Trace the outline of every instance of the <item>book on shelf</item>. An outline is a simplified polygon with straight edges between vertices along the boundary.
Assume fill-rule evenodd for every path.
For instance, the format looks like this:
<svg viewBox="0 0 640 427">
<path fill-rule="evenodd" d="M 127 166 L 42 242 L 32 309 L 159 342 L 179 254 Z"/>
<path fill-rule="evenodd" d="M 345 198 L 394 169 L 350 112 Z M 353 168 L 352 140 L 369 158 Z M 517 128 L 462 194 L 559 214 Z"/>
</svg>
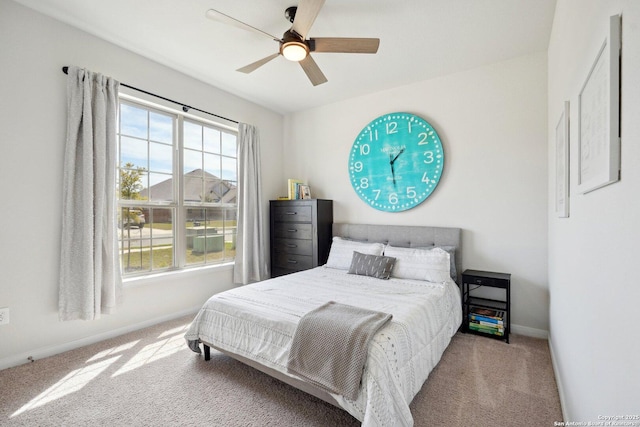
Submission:
<svg viewBox="0 0 640 427">
<path fill-rule="evenodd" d="M 469 319 L 481 322 L 489 323 L 493 324 L 502 325 L 504 324 L 504 321 L 489 317 L 482 316 L 473 314 L 469 314 Z"/>
<path fill-rule="evenodd" d="M 476 323 L 470 322 L 469 325 L 469 329 L 472 330 L 488 334 L 499 336 L 504 336 L 504 329 L 496 328 L 478 324 Z"/>
<path fill-rule="evenodd" d="M 481 320 L 473 319 L 469 319 L 469 322 L 483 326 L 504 330 L 504 326 L 501 322 L 500 324 Z"/>
<path fill-rule="evenodd" d="M 300 186 L 303 185 L 303 181 L 296 179 L 288 179 L 288 196 L 290 200 L 301 199 L 302 199 L 301 189 Z"/>
<path fill-rule="evenodd" d="M 486 308 L 484 307 L 470 306 L 469 311 L 469 315 L 472 316 L 482 317 L 486 319 L 491 319 L 499 321 L 503 321 L 505 316 L 505 312 L 503 310 Z"/>
<path fill-rule="evenodd" d="M 471 322 L 469 324 L 469 329 L 487 333 L 497 335 L 504 335 L 504 328 L 498 328 L 480 324 Z"/>
</svg>

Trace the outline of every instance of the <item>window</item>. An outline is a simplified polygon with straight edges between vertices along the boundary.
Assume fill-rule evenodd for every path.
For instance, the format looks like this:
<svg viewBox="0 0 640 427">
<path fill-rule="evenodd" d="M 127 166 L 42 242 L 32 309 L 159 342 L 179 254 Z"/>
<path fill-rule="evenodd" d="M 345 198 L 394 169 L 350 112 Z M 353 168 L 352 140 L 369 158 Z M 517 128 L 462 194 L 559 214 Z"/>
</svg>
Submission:
<svg viewBox="0 0 640 427">
<path fill-rule="evenodd" d="M 127 99 L 120 100 L 118 135 L 118 232 L 121 266 L 124 276 L 234 261 L 237 218 L 237 132 L 202 119 L 132 101 Z"/>
</svg>

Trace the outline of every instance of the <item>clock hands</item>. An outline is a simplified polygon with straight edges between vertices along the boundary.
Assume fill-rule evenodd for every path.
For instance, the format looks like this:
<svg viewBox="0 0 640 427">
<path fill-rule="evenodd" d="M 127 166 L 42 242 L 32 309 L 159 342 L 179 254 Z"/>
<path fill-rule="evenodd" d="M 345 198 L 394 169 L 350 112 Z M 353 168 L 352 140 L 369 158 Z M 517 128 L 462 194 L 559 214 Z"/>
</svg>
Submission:
<svg viewBox="0 0 640 427">
<path fill-rule="evenodd" d="M 397 160 L 401 153 L 402 154 L 405 150 L 405 148 L 402 148 L 398 153 L 392 161 L 391 159 L 391 163 L 393 166 L 393 163 Z"/>
<path fill-rule="evenodd" d="M 394 162 L 395 160 L 391 154 L 389 156 L 392 176 L 394 187 L 396 186 L 395 176 L 394 167 Z"/>
<path fill-rule="evenodd" d="M 395 162 L 398 158 L 405 150 L 405 148 L 402 148 L 397 154 L 394 158 L 392 154 L 389 155 L 390 161 L 391 170 L 392 174 L 392 178 L 394 186 L 396 186 L 395 174 L 394 165 Z"/>
</svg>

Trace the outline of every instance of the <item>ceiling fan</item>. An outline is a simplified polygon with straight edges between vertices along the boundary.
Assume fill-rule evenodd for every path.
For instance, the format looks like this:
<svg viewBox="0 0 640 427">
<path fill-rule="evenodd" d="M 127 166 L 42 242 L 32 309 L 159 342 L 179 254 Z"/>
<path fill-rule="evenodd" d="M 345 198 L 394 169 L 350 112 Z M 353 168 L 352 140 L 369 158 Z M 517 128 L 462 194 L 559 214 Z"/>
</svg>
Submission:
<svg viewBox="0 0 640 427">
<path fill-rule="evenodd" d="M 248 74 L 280 55 L 291 61 L 299 62 L 306 75 L 314 86 L 327 82 L 327 79 L 311 56 L 310 52 L 341 53 L 376 53 L 380 42 L 378 38 L 306 38 L 311 27 L 324 4 L 326 0 L 300 0 L 299 5 L 287 8 L 284 15 L 292 24 L 291 28 L 285 32 L 281 38 L 272 35 L 214 9 L 210 9 L 206 12 L 206 16 L 211 19 L 241 28 L 269 38 L 279 43 L 279 48 L 278 52 L 236 70 Z"/>
</svg>

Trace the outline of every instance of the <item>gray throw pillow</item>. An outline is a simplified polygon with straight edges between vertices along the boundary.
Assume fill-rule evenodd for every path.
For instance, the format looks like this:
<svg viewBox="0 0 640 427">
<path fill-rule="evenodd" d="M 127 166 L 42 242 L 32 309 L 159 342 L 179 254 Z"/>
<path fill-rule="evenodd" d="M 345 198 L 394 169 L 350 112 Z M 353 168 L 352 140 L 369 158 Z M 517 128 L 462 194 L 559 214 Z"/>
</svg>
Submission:
<svg viewBox="0 0 640 427">
<path fill-rule="evenodd" d="M 386 280 L 390 277 L 392 269 L 395 264 L 396 259 L 392 257 L 363 254 L 354 250 L 351 264 L 348 273 L 351 274 L 362 275 Z"/>
</svg>

